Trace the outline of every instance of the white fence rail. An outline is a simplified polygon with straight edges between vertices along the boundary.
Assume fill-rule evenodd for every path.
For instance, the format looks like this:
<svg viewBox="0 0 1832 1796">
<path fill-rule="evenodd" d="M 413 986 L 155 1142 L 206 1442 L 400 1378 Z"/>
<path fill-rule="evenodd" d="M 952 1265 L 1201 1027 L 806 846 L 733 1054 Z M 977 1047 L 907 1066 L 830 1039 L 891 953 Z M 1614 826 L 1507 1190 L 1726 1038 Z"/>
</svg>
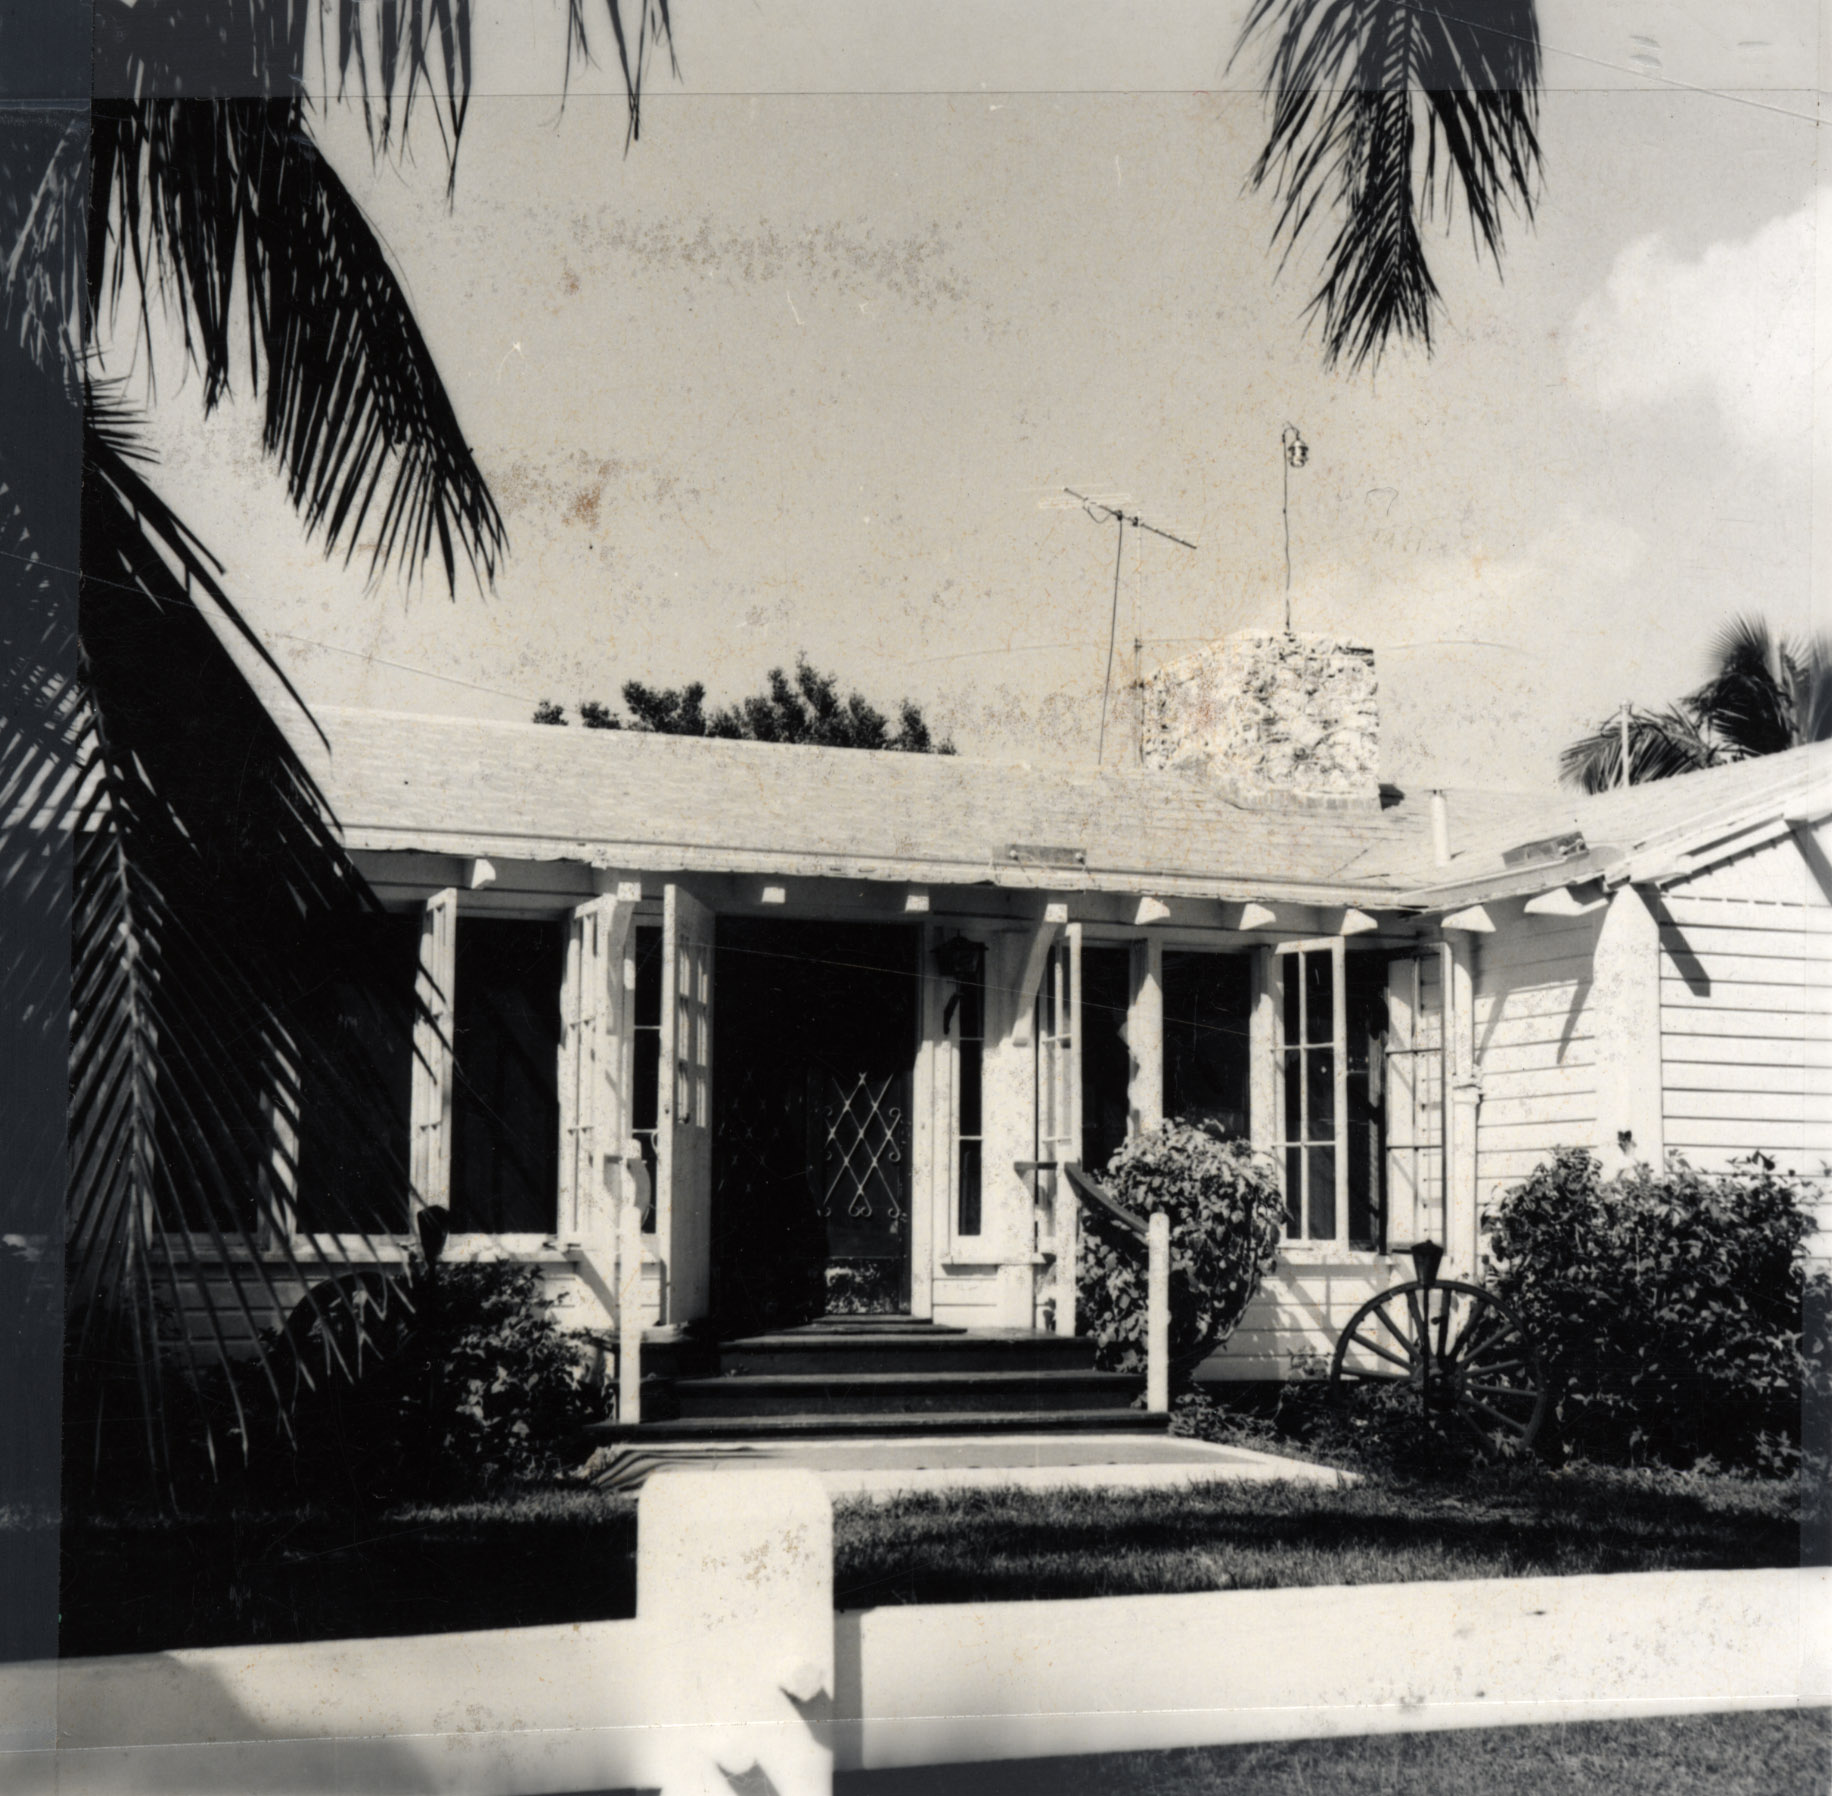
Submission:
<svg viewBox="0 0 1832 1796">
<path fill-rule="evenodd" d="M 634 1789 L 729 1792 L 731 1775 L 759 1768 L 781 1796 L 830 1791 L 832 1771 L 1369 1732 L 1496 1725 L 1832 1701 L 1832 1578 L 1824 1571 L 1653 1574 L 892 1608 L 836 1616 L 832 1609 L 831 1511 L 824 1491 L 807 1472 L 661 1472 L 645 1488 L 639 1513 L 638 1618 L 628 1621 L 0 1666 L 0 1790 L 34 1796 L 166 1791 L 192 1796 L 381 1796 L 392 1791 L 507 1796 Z"/>
</svg>

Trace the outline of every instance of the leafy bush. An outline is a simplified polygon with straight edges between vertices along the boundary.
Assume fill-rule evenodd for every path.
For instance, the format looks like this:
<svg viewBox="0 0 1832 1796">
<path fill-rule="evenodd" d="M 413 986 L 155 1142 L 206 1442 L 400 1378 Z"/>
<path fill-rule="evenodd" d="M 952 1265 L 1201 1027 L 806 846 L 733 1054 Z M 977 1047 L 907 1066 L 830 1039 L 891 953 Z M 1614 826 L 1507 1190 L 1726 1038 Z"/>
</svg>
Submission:
<svg viewBox="0 0 1832 1796">
<path fill-rule="evenodd" d="M 1266 1274 L 1275 1268 L 1284 1206 L 1273 1169 L 1249 1145 L 1202 1126 L 1170 1121 L 1129 1139 L 1115 1152 L 1102 1181 L 1119 1205 L 1142 1217 L 1161 1209 L 1170 1222 L 1170 1353 L 1172 1382 L 1181 1384 L 1231 1334 Z M 1144 1369 L 1147 1325 L 1147 1255 L 1143 1241 L 1097 1212 L 1083 1211 L 1082 1256 L 1078 1266 L 1078 1303 L 1083 1330 L 1096 1338 L 1101 1365 L 1124 1370 Z"/>
<path fill-rule="evenodd" d="M 510 1263 L 429 1261 L 416 1254 L 402 1278 L 373 1272 L 320 1286 L 316 1304 L 302 1304 L 275 1348 L 278 1396 L 257 1366 L 238 1367 L 241 1420 L 224 1389 L 205 1404 L 217 1439 L 246 1433 L 246 1454 L 229 1454 L 229 1473 L 253 1495 L 306 1496 L 333 1503 L 366 1505 L 410 1499 L 448 1500 L 559 1473 L 577 1456 L 576 1430 L 604 1413 L 601 1398 L 588 1374 L 588 1344 L 556 1323 L 536 1268 Z"/>
<path fill-rule="evenodd" d="M 1771 1468 L 1797 1446 L 1808 1357 L 1802 1350 L 1802 1304 L 1808 1293 L 1803 1248 L 1814 1227 L 1812 1183 L 1779 1173 L 1764 1155 L 1739 1161 L 1728 1174 L 1708 1175 L 1674 1159 L 1663 1173 L 1643 1167 L 1606 1179 L 1592 1154 L 1565 1149 L 1506 1196 L 1488 1222 L 1493 1284 L 1535 1337 L 1556 1392 L 1556 1422 L 1566 1447 L 1599 1460 Z"/>
</svg>

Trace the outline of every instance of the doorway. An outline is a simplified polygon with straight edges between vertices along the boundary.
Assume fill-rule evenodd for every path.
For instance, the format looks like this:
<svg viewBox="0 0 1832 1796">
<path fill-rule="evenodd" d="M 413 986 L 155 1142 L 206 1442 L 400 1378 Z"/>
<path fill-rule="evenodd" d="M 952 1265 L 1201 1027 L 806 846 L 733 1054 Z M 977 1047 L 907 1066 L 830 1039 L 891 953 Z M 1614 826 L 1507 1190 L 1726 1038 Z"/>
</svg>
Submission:
<svg viewBox="0 0 1832 1796">
<path fill-rule="evenodd" d="M 908 926 L 720 918 L 715 959 L 712 1262 L 714 1315 L 723 1331 L 741 1333 L 794 1326 L 828 1315 L 908 1314 L 911 1264 L 911 1117 L 918 1025 L 919 931 Z"/>
</svg>

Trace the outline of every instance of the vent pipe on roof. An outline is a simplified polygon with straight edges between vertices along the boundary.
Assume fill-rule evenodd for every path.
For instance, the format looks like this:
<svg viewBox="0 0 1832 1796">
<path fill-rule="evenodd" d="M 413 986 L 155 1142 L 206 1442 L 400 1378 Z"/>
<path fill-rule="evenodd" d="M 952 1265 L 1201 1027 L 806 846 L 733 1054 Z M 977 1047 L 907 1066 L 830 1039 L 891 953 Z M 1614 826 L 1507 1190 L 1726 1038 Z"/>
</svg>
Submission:
<svg viewBox="0 0 1832 1796">
<path fill-rule="evenodd" d="M 1430 792 L 1430 824 L 1435 863 L 1440 866 L 1448 865 L 1452 858 L 1450 843 L 1448 806 L 1444 790 L 1435 789 Z"/>
</svg>

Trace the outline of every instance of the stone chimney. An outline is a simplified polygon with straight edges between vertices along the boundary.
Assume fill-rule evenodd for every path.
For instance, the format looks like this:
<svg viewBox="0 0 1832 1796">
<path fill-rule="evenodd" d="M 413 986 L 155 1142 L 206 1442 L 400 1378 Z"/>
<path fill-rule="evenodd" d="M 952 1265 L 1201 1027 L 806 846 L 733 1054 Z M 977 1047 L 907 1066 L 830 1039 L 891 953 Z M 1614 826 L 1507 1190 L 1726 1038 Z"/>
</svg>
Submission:
<svg viewBox="0 0 1832 1796">
<path fill-rule="evenodd" d="M 1377 687 L 1372 650 L 1330 637 L 1248 629 L 1159 670 L 1145 683 L 1140 756 L 1149 767 L 1182 769 L 1218 778 L 1250 801 L 1291 796 L 1349 804 L 1379 804 Z"/>
</svg>

